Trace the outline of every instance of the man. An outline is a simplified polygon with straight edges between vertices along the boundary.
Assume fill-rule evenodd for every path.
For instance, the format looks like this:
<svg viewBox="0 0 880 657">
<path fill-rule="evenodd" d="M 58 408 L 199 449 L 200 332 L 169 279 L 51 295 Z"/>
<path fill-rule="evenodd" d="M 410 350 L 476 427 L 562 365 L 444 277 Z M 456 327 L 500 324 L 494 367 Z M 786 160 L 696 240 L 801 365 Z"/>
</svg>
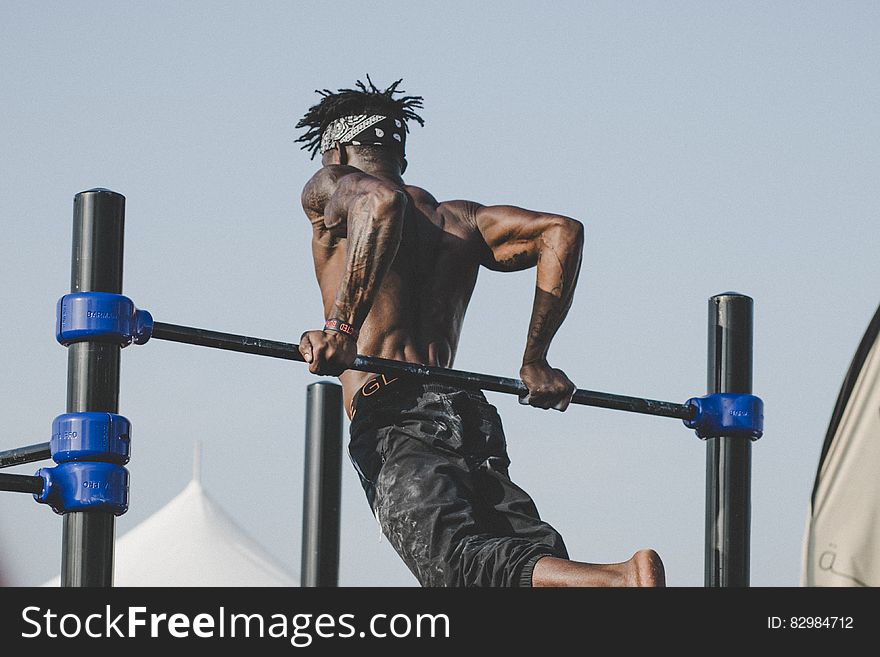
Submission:
<svg viewBox="0 0 880 657">
<path fill-rule="evenodd" d="M 536 267 L 537 284 L 520 375 L 528 390 L 527 403 L 543 409 L 566 410 L 576 386 L 546 360 L 550 343 L 570 307 L 581 263 L 584 227 L 572 218 L 509 206 L 486 206 L 463 200 L 438 202 L 429 192 L 403 182 L 408 121 L 424 122 L 415 110 L 422 107 L 421 96 L 396 97 L 401 79 L 382 91 L 367 77 L 368 85 L 358 81 L 355 89 L 317 92 L 323 97 L 296 125 L 308 130 L 296 140 L 314 156 L 320 151 L 323 166 L 304 186 L 301 203 L 313 227 L 312 251 L 325 314 L 325 329 L 304 332 L 299 347 L 312 373 L 338 376 L 351 423 L 349 453 L 383 532 L 422 586 L 664 586 L 664 565 L 653 550 L 639 550 L 626 562 L 594 565 L 570 560 L 560 534 L 541 519 L 530 496 L 510 480 L 505 439 L 497 412 L 481 392 L 418 380 L 346 370 L 358 354 L 451 368 L 465 313 L 481 266 L 504 273 Z M 504 331 L 503 321 L 492 330 Z"/>
</svg>

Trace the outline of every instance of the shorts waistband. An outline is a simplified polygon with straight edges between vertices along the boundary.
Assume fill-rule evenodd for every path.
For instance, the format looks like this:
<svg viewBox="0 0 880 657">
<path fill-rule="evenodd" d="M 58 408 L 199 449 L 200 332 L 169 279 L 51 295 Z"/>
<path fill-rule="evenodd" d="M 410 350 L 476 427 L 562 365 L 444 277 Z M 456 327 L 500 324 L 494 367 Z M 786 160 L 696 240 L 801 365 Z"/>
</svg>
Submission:
<svg viewBox="0 0 880 657">
<path fill-rule="evenodd" d="M 350 404 L 353 418 L 359 408 L 363 408 L 365 404 L 372 403 L 385 396 L 389 389 L 396 391 L 409 390 L 416 388 L 424 392 L 436 392 L 440 393 L 454 391 L 461 388 L 447 384 L 431 382 L 420 378 L 409 376 L 397 376 L 380 374 L 366 381 L 354 394 Z"/>
</svg>

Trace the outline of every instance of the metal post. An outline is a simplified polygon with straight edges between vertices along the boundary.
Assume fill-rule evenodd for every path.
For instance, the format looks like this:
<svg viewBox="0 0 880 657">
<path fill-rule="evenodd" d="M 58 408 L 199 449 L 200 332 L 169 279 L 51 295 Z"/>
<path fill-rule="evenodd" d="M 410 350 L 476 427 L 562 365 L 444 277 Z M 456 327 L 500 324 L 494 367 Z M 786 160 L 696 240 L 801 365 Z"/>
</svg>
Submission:
<svg viewBox="0 0 880 657">
<path fill-rule="evenodd" d="M 705 566 L 705 587 L 748 587 L 750 558 L 751 452 L 751 439 L 736 437 L 720 437 L 707 439 L 706 484 Z M 730 292 L 709 298 L 708 345 L 708 393 L 752 394 L 753 326 L 753 299 L 747 296 Z"/>
<path fill-rule="evenodd" d="M 303 523 L 302 532 L 301 587 L 338 587 L 340 528 L 342 446 L 342 386 L 327 382 L 317 382 L 307 386 L 306 431 Z"/>
<path fill-rule="evenodd" d="M 100 291 L 120 294 L 122 290 L 122 279 L 125 197 L 107 189 L 93 189 L 76 194 L 74 205 L 71 292 Z M 67 587 L 110 587 L 113 583 L 113 556 L 115 532 L 115 515 L 104 511 L 66 512 L 63 522 L 61 585 Z M 67 412 L 118 412 L 120 349 L 119 345 L 93 342 L 78 342 L 68 346 L 68 369 Z"/>
</svg>

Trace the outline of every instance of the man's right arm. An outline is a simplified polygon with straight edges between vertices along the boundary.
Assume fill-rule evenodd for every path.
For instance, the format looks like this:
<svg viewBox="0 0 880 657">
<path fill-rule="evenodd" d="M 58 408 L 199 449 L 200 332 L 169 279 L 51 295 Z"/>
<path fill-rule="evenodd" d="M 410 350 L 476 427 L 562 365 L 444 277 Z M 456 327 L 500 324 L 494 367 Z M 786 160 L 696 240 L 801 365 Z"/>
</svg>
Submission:
<svg viewBox="0 0 880 657">
<path fill-rule="evenodd" d="M 382 279 L 394 260 L 402 233 L 403 219 L 407 201 L 405 192 L 392 184 L 353 168 L 338 165 L 326 167 L 303 190 L 303 205 L 315 228 L 316 238 L 333 239 L 333 235 L 347 238 L 345 260 L 338 260 L 339 271 L 333 272 L 324 270 L 320 275 L 340 279 L 333 300 L 325 303 L 326 319 L 335 319 L 359 329 L 371 308 Z M 338 375 L 349 366 L 357 354 L 356 341 L 341 333 L 330 331 L 307 331 L 301 338 L 300 349 L 312 372 L 317 374 Z M 314 244 L 317 265 L 322 246 Z"/>
</svg>

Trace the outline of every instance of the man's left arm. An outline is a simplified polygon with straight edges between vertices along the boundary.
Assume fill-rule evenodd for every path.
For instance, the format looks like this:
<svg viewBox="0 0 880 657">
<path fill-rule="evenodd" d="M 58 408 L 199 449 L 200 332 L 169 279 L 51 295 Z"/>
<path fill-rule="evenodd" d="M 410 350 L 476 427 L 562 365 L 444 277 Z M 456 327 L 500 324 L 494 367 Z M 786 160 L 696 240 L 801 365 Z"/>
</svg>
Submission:
<svg viewBox="0 0 880 657">
<path fill-rule="evenodd" d="M 581 266 L 585 230 L 581 222 L 569 217 L 556 214 L 536 212 L 513 206 L 485 206 L 471 204 L 473 221 L 488 247 L 483 265 L 493 270 L 510 272 L 536 267 L 536 287 L 520 375 L 529 390 L 527 402 L 533 406 L 566 410 L 576 387 L 561 370 L 550 366 L 547 359 L 550 344 L 566 316 L 571 305 Z"/>
</svg>

